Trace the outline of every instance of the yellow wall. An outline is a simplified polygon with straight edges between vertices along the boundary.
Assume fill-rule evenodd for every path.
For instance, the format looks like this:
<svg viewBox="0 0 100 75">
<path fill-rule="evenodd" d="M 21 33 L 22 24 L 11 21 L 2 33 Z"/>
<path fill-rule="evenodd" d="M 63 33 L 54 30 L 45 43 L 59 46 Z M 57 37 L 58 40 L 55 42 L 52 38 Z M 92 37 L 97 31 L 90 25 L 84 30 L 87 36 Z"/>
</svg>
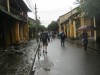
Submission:
<svg viewBox="0 0 100 75">
<path fill-rule="evenodd" d="M 15 39 L 16 37 L 16 42 L 19 42 L 20 41 L 19 32 L 19 22 L 16 21 L 15 26 L 15 37 L 16 35 Z"/>
<path fill-rule="evenodd" d="M 61 32 L 61 25 L 59 25 L 59 32 Z"/>
<path fill-rule="evenodd" d="M 21 22 L 19 29 L 20 41 L 23 41 L 23 24 Z"/>
<path fill-rule="evenodd" d="M 23 29 L 23 34 L 24 40 L 28 40 L 29 38 L 29 30 L 28 25 L 29 24 L 25 23 Z"/>
<path fill-rule="evenodd" d="M 76 35 L 76 28 L 75 21 L 73 21 L 73 25 L 74 31 L 73 30 L 74 34 L 74 38 L 78 37 Z"/>
<path fill-rule="evenodd" d="M 74 30 L 73 23 L 70 19 L 69 23 L 70 29 L 70 37 L 71 39 L 74 35 Z"/>
<path fill-rule="evenodd" d="M 81 18 L 80 22 L 81 20 L 81 26 L 84 26 L 84 18 Z"/>
<path fill-rule="evenodd" d="M 70 29 L 69 31 L 70 28 L 68 23 L 67 26 L 67 37 L 70 37 Z"/>
<path fill-rule="evenodd" d="M 66 36 L 66 24 L 64 24 L 64 32 Z"/>
</svg>

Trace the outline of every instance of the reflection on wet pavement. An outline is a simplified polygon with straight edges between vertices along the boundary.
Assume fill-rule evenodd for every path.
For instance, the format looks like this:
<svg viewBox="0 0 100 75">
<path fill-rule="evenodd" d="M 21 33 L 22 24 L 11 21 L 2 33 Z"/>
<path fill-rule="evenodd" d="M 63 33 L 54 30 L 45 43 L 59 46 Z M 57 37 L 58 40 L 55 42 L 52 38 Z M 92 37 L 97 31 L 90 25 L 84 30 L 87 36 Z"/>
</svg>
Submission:
<svg viewBox="0 0 100 75">
<path fill-rule="evenodd" d="M 47 73 L 51 71 L 51 70 L 54 65 L 52 61 L 51 63 L 51 61 L 48 57 L 48 55 L 42 54 L 41 55 L 40 60 L 37 59 L 35 63 L 36 68 L 35 75 L 42 75 L 40 74 L 44 75 L 42 74 L 47 75 L 49 75 Z"/>
</svg>

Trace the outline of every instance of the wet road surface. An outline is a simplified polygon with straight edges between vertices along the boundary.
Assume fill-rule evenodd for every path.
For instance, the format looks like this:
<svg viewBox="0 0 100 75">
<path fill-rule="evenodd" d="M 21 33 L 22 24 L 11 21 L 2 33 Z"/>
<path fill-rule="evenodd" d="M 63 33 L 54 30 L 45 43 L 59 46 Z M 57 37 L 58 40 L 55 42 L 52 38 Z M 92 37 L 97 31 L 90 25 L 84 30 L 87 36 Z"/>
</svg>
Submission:
<svg viewBox="0 0 100 75">
<path fill-rule="evenodd" d="M 35 66 L 36 68 L 35 75 L 100 75 L 100 55 L 95 53 L 93 50 L 90 49 L 89 48 L 87 53 L 85 53 L 82 47 L 75 44 L 73 44 L 69 42 L 66 41 L 65 46 L 63 47 L 61 47 L 60 40 L 58 39 L 54 39 L 56 40 L 51 41 L 48 46 L 48 52 L 47 57 L 45 54 L 45 59 L 43 54 L 42 53 L 40 60 L 36 59 Z"/>
</svg>

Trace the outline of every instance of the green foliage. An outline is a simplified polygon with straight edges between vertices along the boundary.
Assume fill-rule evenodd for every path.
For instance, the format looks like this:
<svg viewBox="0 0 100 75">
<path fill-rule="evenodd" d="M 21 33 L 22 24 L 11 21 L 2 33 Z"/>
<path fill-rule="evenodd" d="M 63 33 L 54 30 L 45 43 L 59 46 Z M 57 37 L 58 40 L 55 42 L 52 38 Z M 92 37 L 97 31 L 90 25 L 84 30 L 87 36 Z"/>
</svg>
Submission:
<svg viewBox="0 0 100 75">
<path fill-rule="evenodd" d="M 45 31 L 46 29 L 47 28 L 43 25 L 40 25 L 39 27 L 39 31 Z"/>
<path fill-rule="evenodd" d="M 58 23 L 56 21 L 52 21 L 48 26 L 48 30 L 54 31 L 58 31 Z"/>
<path fill-rule="evenodd" d="M 87 15 L 91 17 L 91 16 L 95 16 L 100 14 L 100 0 L 78 0 L 76 1 L 80 4 L 80 8 L 83 13 L 84 11 L 86 16 Z"/>
<path fill-rule="evenodd" d="M 37 31 L 42 31 L 46 30 L 46 28 L 43 24 L 42 26 L 39 20 L 30 20 L 29 19 L 28 24 L 30 28 L 35 28 L 36 29 L 37 27 Z"/>
<path fill-rule="evenodd" d="M 29 20 L 28 19 L 28 23 L 29 27 L 36 27 L 36 25 L 35 21 Z"/>
</svg>

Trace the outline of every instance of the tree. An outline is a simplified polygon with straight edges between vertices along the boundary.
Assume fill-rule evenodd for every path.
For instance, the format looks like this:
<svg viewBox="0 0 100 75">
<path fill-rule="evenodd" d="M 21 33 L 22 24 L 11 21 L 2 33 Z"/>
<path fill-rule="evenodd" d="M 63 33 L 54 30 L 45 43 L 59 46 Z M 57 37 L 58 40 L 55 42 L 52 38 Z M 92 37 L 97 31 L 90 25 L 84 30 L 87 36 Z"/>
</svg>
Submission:
<svg viewBox="0 0 100 75">
<path fill-rule="evenodd" d="M 42 32 L 46 30 L 46 27 L 44 25 L 40 25 L 39 27 L 39 31 L 43 31 Z"/>
<path fill-rule="evenodd" d="M 29 21 L 28 19 L 28 23 L 29 27 L 34 28 L 36 28 L 36 24 L 34 20 L 30 19 Z"/>
<path fill-rule="evenodd" d="M 48 30 L 53 31 L 58 31 L 58 23 L 56 21 L 52 21 L 48 26 L 48 28 L 47 26 Z"/>
<path fill-rule="evenodd" d="M 100 0 L 76 0 L 80 5 L 80 9 L 83 13 L 84 11 L 86 16 L 87 15 L 91 17 L 92 15 L 92 17 L 100 14 Z"/>
</svg>

